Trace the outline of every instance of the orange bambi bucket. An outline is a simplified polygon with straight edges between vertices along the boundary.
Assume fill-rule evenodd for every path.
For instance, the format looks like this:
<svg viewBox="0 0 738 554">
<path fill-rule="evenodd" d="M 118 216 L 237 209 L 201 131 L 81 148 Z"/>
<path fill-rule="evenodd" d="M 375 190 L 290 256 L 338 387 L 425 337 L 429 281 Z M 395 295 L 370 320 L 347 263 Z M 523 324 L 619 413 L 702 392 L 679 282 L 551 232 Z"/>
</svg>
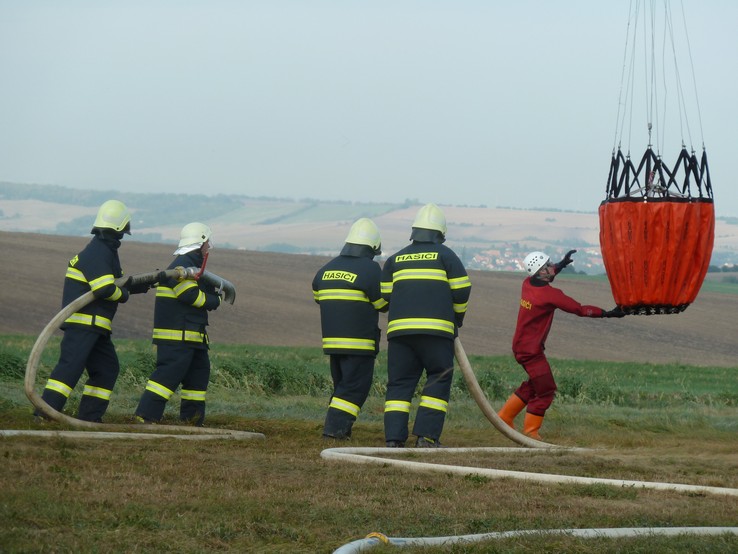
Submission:
<svg viewBox="0 0 738 554">
<path fill-rule="evenodd" d="M 619 150 L 612 160 L 606 198 L 599 207 L 600 243 L 603 260 L 615 301 L 626 313 L 647 315 L 681 313 L 696 298 L 708 269 L 713 248 L 715 223 L 714 206 L 706 156 L 699 162 L 694 155 L 682 150 L 672 172 L 649 148 L 637 168 Z"/>
<path fill-rule="evenodd" d="M 627 313 L 654 314 L 680 313 L 695 300 L 707 272 L 713 248 L 715 219 L 713 200 L 647 199 L 630 198 L 605 201 L 599 206 L 600 240 L 603 260 L 610 282 L 615 302 Z"/>
</svg>

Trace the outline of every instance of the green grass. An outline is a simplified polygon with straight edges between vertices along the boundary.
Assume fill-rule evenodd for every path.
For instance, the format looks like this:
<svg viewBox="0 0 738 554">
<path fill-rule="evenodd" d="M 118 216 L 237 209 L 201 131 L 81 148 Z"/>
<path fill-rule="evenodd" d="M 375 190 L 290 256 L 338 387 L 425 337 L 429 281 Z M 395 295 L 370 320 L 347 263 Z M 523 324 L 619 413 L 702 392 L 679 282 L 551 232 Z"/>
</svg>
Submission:
<svg viewBox="0 0 738 554">
<path fill-rule="evenodd" d="M 330 552 L 375 530 L 391 537 L 435 537 L 524 529 L 668 526 L 735 526 L 738 519 L 738 497 L 656 491 L 600 485 L 544 485 L 515 480 L 456 476 L 326 461 L 320 457 L 321 449 L 346 443 L 325 442 L 320 436 L 331 387 L 327 359 L 319 349 L 215 345 L 210 353 L 214 372 L 208 394 L 208 425 L 264 433 L 266 441 L 84 440 L 61 438 L 19 437 L 0 439 L 3 468 L 0 479 L 0 552 Z M 550 473 L 696 484 L 738 488 L 738 368 L 698 368 L 680 365 L 625 364 L 552 360 L 560 392 L 543 425 L 544 439 L 557 444 L 597 448 L 587 453 L 561 452 L 529 456 L 441 453 L 439 463 Z M 406 552 L 733 552 L 738 550 L 738 536 L 611 539 L 580 539 L 564 536 L 539 536 L 457 546 L 402 549 Z M 25 361 L 36 337 L 3 336 L 0 351 L 0 428 L 36 429 L 23 388 Z M 457 371 L 442 441 L 449 446 L 512 446 L 482 416 Z M 147 341 L 117 341 L 122 370 L 106 420 L 109 424 L 129 421 L 155 359 L 153 347 Z M 512 357 L 469 356 L 479 381 L 494 406 L 499 406 L 524 376 Z M 353 446 L 383 446 L 382 413 L 387 361 L 383 352 L 378 359 L 373 389 L 354 429 Z M 59 353 L 56 336 L 43 354 L 36 389 L 40 390 Z M 175 394 L 168 406 L 164 422 L 175 423 L 179 400 Z M 82 382 L 67 406 L 73 414 Z M 379 547 L 371 552 L 395 552 L 395 547 Z M 421 459 L 411 450 L 398 456 Z M 62 429 L 54 422 L 41 428 Z"/>
<path fill-rule="evenodd" d="M 699 292 L 706 292 L 726 294 L 738 294 L 738 281 L 736 281 L 736 273 L 732 272 L 715 272 L 711 273 L 707 273 Z M 557 279 L 567 279 L 588 281 L 601 282 L 608 282 L 607 274 L 589 275 L 570 273 L 565 273 L 557 277 Z"/>
</svg>

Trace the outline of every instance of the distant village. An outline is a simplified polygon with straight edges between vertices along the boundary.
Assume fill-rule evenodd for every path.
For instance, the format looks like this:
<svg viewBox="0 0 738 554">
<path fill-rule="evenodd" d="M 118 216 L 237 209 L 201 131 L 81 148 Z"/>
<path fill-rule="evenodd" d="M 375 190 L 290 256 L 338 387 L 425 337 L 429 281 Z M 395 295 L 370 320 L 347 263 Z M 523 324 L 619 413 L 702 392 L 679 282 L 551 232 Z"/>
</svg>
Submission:
<svg viewBox="0 0 738 554">
<path fill-rule="evenodd" d="M 522 261 L 528 253 L 528 249 L 522 252 L 517 244 L 516 246 L 488 249 L 477 252 L 469 259 L 464 260 L 465 264 L 468 269 L 491 271 L 524 271 Z M 599 248 L 587 248 L 578 249 L 574 258 L 575 262 L 572 267 L 577 273 L 596 274 L 604 274 L 605 270 Z M 557 256 L 563 257 L 564 252 L 547 252 L 557 262 Z"/>
<path fill-rule="evenodd" d="M 465 265 L 468 269 L 490 271 L 524 271 L 522 261 L 529 251 L 520 249 L 519 245 L 481 250 L 470 256 L 463 256 Z M 569 272 L 597 275 L 606 273 L 600 250 L 594 247 L 578 248 L 574 259 L 575 263 L 568 268 Z M 719 253 L 713 252 L 713 260 L 707 272 L 737 273 L 736 253 Z M 564 256 L 565 252 L 557 252 L 545 251 L 556 261 Z M 731 276 L 731 280 L 736 278 Z"/>
</svg>

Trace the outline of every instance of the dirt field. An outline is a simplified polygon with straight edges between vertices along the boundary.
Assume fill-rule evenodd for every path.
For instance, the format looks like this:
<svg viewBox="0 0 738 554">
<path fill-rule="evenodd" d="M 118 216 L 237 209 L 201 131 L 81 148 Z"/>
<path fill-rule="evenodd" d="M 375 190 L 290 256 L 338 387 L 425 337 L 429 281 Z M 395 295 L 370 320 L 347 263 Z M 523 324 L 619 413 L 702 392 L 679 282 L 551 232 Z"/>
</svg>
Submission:
<svg viewBox="0 0 738 554">
<path fill-rule="evenodd" d="M 692 365 L 738 367 L 737 323 L 738 295 L 703 293 L 683 314 L 663 316 L 633 316 L 618 320 L 586 319 L 563 313 L 557 314 L 546 351 L 553 358 L 592 359 L 607 361 L 674 362 Z M 224 305 L 211 315 L 210 333 L 214 349 L 220 343 L 233 343 L 292 346 L 320 346 L 319 309 L 312 300 L 311 282 L 314 274 L 328 258 L 223 249 L 215 248 L 206 268 L 228 279 L 237 287 L 236 305 Z M 88 239 L 34 234 L 0 232 L 0 250 L 3 254 L 2 272 L 0 334 L 22 334 L 37 335 L 60 308 L 62 284 L 68 260 L 84 247 Z M 471 272 L 473 287 L 468 314 L 460 336 L 468 355 L 508 355 L 515 324 L 522 274 L 495 272 Z M 148 339 L 152 325 L 154 293 L 135 296 L 119 310 L 114 323 L 114 337 Z M 134 274 L 165 268 L 171 261 L 172 245 L 127 242 L 125 238 L 120 253 L 125 274 Z M 581 302 L 610 308 L 614 305 L 608 284 L 559 277 L 554 284 Z M 383 327 L 387 318 L 380 316 Z"/>
</svg>

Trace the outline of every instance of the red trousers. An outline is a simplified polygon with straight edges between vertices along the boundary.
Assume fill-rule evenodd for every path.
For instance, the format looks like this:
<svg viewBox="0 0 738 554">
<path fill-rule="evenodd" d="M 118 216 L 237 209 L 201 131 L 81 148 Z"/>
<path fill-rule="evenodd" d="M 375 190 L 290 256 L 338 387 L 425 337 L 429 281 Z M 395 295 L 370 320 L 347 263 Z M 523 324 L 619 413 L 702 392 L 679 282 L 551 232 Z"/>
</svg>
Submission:
<svg viewBox="0 0 738 554">
<path fill-rule="evenodd" d="M 557 389 L 551 368 L 543 352 L 536 354 L 515 354 L 516 361 L 523 366 L 530 379 L 524 381 L 514 393 L 527 404 L 527 412 L 534 415 L 543 416 L 552 403 Z"/>
</svg>

